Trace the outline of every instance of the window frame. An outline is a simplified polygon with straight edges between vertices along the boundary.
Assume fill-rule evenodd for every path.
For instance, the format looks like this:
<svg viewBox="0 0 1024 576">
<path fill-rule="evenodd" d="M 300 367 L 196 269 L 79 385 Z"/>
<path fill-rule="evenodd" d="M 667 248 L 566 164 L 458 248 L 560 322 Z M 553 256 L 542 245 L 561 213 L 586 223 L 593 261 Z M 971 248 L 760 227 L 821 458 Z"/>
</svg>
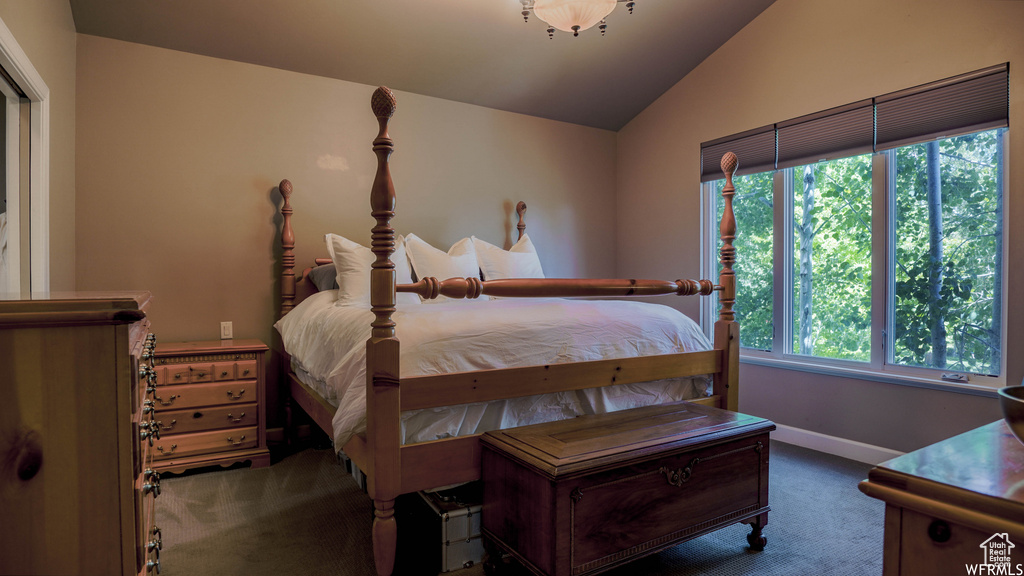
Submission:
<svg viewBox="0 0 1024 576">
<path fill-rule="evenodd" d="M 962 392 L 990 396 L 995 389 L 1006 385 L 1007 356 L 1005 346 L 1008 327 L 1007 315 L 1008 249 L 1003 250 L 1001 344 L 999 373 L 995 376 L 887 363 L 887 347 L 891 345 L 889 331 L 894 321 L 889 295 L 894 294 L 895 206 L 896 195 L 895 148 L 872 153 L 871 294 L 871 353 L 869 362 L 862 362 L 815 357 L 791 353 L 792 325 L 788 322 L 793 310 L 791 288 L 794 280 L 792 276 L 793 167 L 773 171 L 773 202 L 776 207 L 773 217 L 773 346 L 771 351 L 740 347 L 740 360 L 745 363 L 823 374 L 937 389 L 955 389 Z M 716 278 L 719 269 L 716 227 L 712 225 L 717 204 L 717 180 L 701 183 L 703 246 L 704 277 Z M 1007 185 L 1009 173 L 1009 128 L 1000 133 L 1004 161 L 1003 166 L 1003 246 L 1009 248 L 1008 235 L 1009 227 L 1005 225 L 1008 203 Z M 710 331 L 718 299 L 707 298 L 702 306 L 701 315 L 705 332 Z M 944 379 L 943 374 L 961 374 L 966 380 Z M 951 134 L 937 139 L 951 138 L 963 134 Z"/>
</svg>

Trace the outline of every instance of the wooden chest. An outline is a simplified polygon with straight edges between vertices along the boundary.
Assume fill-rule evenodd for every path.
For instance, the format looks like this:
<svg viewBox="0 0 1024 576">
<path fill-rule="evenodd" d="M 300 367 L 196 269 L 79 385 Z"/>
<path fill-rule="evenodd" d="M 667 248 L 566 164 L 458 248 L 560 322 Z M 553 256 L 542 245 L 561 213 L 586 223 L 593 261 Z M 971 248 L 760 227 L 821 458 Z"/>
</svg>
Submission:
<svg viewBox="0 0 1024 576">
<path fill-rule="evenodd" d="M 753 529 L 747 541 L 757 550 L 765 546 L 761 528 L 767 523 L 768 494 L 769 433 L 776 425 L 764 419 L 685 402 L 680 402 L 486 433 L 482 438 L 482 475 L 484 486 L 482 532 L 489 545 L 507 551 L 535 574 L 558 576 L 595 574 L 737 522 L 752 523 Z"/>
</svg>

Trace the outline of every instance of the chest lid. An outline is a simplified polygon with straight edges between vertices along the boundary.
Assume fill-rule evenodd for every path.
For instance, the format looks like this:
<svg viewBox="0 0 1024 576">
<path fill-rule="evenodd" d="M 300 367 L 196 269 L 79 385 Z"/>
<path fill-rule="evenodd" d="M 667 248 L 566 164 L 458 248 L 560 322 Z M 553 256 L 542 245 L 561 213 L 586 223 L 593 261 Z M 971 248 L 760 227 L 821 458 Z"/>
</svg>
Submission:
<svg viewBox="0 0 1024 576">
<path fill-rule="evenodd" d="M 767 432 L 776 428 L 771 421 L 752 416 L 687 402 L 676 402 L 596 415 L 587 415 L 571 419 L 489 432 L 480 437 L 483 444 L 552 477 L 646 459 L 656 455 L 687 451 L 702 446 Z"/>
</svg>

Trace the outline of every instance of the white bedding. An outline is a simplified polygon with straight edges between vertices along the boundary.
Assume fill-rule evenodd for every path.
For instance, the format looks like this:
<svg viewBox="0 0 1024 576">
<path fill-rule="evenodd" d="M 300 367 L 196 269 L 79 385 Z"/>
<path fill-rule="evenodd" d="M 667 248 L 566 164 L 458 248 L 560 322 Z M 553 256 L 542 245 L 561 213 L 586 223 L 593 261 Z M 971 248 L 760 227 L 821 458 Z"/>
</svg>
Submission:
<svg viewBox="0 0 1024 576">
<path fill-rule="evenodd" d="M 705 350 L 712 347 L 695 323 L 676 310 L 665 306 L 635 301 L 550 299 L 527 298 L 484 301 L 468 301 L 400 307 L 393 316 L 401 346 L 401 377 L 508 367 L 525 366 Z M 369 336 L 373 314 L 367 308 L 337 305 L 336 289 L 309 296 L 276 324 L 297 374 L 338 408 L 333 421 L 335 446 L 340 449 L 354 434 L 365 431 L 365 343 Z M 403 444 L 455 436 L 708 395 L 711 385 L 705 376 L 606 387 L 577 392 L 566 392 L 402 413 Z"/>
</svg>

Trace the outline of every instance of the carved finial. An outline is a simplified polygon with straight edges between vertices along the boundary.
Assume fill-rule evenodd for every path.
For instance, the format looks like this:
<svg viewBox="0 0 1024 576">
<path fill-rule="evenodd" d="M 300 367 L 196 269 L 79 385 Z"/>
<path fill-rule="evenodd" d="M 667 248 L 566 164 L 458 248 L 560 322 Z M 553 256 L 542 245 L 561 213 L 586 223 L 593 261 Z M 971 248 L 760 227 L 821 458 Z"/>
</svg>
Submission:
<svg viewBox="0 0 1024 576">
<path fill-rule="evenodd" d="M 288 200 L 292 194 L 293 190 L 292 184 L 289 180 L 285 179 L 280 182 L 279 187 L 283 197 Z"/>
<path fill-rule="evenodd" d="M 525 226 L 524 216 L 527 209 L 526 203 L 522 201 L 519 201 L 516 206 L 516 212 L 519 218 L 517 225 L 518 234 L 518 238 L 521 239 L 525 232 L 526 224 Z"/>
<path fill-rule="evenodd" d="M 374 114 L 378 118 L 391 118 L 396 109 L 397 102 L 395 96 L 389 88 L 382 86 L 376 89 L 372 95 L 371 100 L 371 108 Z"/>
<path fill-rule="evenodd" d="M 738 160 L 736 156 L 733 152 L 726 152 L 722 157 L 720 165 L 727 178 L 731 179 L 732 176 L 738 167 Z"/>
</svg>

